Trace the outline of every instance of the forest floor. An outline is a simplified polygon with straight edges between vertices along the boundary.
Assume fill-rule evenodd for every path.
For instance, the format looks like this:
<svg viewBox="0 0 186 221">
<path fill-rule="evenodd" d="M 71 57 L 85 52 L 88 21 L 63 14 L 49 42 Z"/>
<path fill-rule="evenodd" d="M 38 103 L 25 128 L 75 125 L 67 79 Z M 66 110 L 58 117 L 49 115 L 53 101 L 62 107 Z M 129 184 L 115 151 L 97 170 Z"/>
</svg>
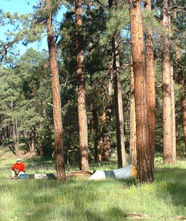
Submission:
<svg viewBox="0 0 186 221">
<path fill-rule="evenodd" d="M 161 156 L 156 157 L 154 175 L 155 179 L 152 184 L 145 184 L 141 185 L 137 183 L 136 179 L 119 180 L 111 179 L 100 181 L 91 181 L 86 178 L 71 178 L 64 182 L 60 182 L 56 180 L 45 179 L 37 180 L 33 179 L 27 180 L 11 180 L 7 179 L 11 173 L 11 167 L 17 158 L 8 150 L 0 147 L 0 221 L 111 221 L 134 220 L 186 220 L 186 163 L 184 159 L 178 161 L 176 165 L 163 165 Z M 28 173 L 56 173 L 53 159 L 41 159 L 35 156 L 31 158 L 27 156 L 22 158 L 25 164 Z M 91 164 L 91 169 L 112 169 L 117 168 L 117 164 L 113 162 L 102 165 Z M 67 171 L 79 170 L 76 167 L 68 167 Z"/>
</svg>

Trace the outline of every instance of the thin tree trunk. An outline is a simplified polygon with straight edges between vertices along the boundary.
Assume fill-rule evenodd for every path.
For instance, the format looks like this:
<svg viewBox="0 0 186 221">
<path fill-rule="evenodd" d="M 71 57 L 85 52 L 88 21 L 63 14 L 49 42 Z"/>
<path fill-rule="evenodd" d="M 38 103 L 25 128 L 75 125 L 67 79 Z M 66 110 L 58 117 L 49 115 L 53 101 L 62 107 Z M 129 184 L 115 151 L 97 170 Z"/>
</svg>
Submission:
<svg viewBox="0 0 186 221">
<path fill-rule="evenodd" d="M 39 138 L 39 154 L 41 158 L 43 155 L 43 135 L 41 134 Z M 40 131 L 43 127 L 43 124 L 44 123 L 40 122 Z"/>
<path fill-rule="evenodd" d="M 103 111 L 101 116 L 102 128 L 102 150 L 103 148 L 102 156 L 102 160 L 104 161 L 108 161 L 109 159 L 109 148 L 110 150 L 109 141 L 108 135 L 107 120 L 106 106 L 105 99 L 105 92 L 103 86 L 101 89 L 102 100 L 101 103 L 102 103 L 102 107 Z"/>
<path fill-rule="evenodd" d="M 174 71 L 172 61 L 170 65 L 171 79 L 171 101 L 172 117 L 172 137 L 173 153 L 173 163 L 176 163 L 177 154 L 176 151 L 176 122 L 175 105 L 175 99 L 174 82 Z M 171 31 L 171 18 L 170 14 L 168 15 L 169 21 L 169 28 Z M 170 7 L 172 4 L 173 3 L 170 3 Z M 176 15 L 177 14 L 173 15 L 176 16 Z"/>
<path fill-rule="evenodd" d="M 185 91 L 186 85 L 185 81 L 183 77 L 183 73 L 181 69 L 179 72 L 179 79 L 181 94 L 181 102 L 182 118 L 182 123 L 184 138 L 185 147 L 184 154 L 186 158 L 186 106 Z"/>
<path fill-rule="evenodd" d="M 117 145 L 118 165 L 118 167 L 125 167 L 126 165 L 125 146 L 124 124 L 123 102 L 122 97 L 122 92 L 120 76 L 121 69 L 120 64 L 120 60 L 119 49 L 118 38 L 119 36 L 116 32 L 115 35 L 112 39 L 112 46 L 113 60 L 114 80 L 114 92 L 115 100 L 116 120 L 116 125 Z M 109 8 L 111 9 L 113 5 L 113 0 L 109 0 Z"/>
<path fill-rule="evenodd" d="M 136 167 L 137 167 L 137 158 L 136 141 L 136 125 L 135 108 L 135 104 L 134 87 L 134 76 L 132 64 L 132 56 L 131 59 L 131 66 L 130 87 L 130 163 Z"/>
<path fill-rule="evenodd" d="M 95 162 L 101 163 L 102 159 L 101 150 L 101 145 L 100 143 L 101 139 L 101 135 L 99 129 L 99 124 L 98 113 L 97 108 L 95 104 L 93 104 L 92 112 L 93 118 L 94 137 L 94 152 L 95 150 L 94 156 Z M 90 49 L 91 47 L 90 54 L 90 59 L 94 59 L 92 58 L 93 48 L 93 44 L 91 41 L 89 44 Z M 88 9 L 90 12 L 91 3 L 89 3 L 88 6 L 89 7 Z M 92 89 L 94 92 L 94 83 Z"/>
<path fill-rule="evenodd" d="M 147 79 L 145 71 L 144 43 L 143 36 L 142 16 L 141 11 L 141 0 L 130 0 L 130 12 L 131 34 L 132 52 L 132 56 L 134 76 L 135 99 L 136 123 L 136 133 L 137 143 L 136 141 L 137 149 L 137 176 L 140 183 L 145 182 L 153 182 L 153 174 L 151 162 L 150 147 L 150 134 L 149 127 L 148 108 L 147 85 Z"/>
<path fill-rule="evenodd" d="M 84 171 L 88 171 L 89 169 L 88 156 L 88 128 L 87 121 L 86 100 L 85 82 L 84 61 L 83 41 L 82 30 L 82 20 L 81 16 L 82 12 L 82 0 L 75 0 L 75 11 L 76 31 L 76 39 L 77 59 L 77 66 L 78 86 L 78 110 L 79 130 L 79 136 L 80 156 L 80 169 Z"/>
<path fill-rule="evenodd" d="M 103 86 L 100 90 L 102 97 L 102 102 L 101 100 L 102 105 L 102 109 L 103 111 L 101 116 L 102 130 L 102 151 L 102 160 L 104 161 L 108 161 L 109 159 L 110 142 L 109 136 L 108 133 L 109 131 L 108 124 L 110 120 L 110 118 L 107 114 L 111 111 L 111 109 L 107 109 L 106 102 L 106 96 L 105 91 Z M 108 97 L 109 104 L 111 102 L 111 98 L 109 94 Z M 112 91 L 109 91 L 111 88 L 110 89 L 108 84 L 108 91 L 109 93 Z M 103 82 L 100 83 L 104 84 Z M 109 71 L 110 73 L 110 70 Z"/>
<path fill-rule="evenodd" d="M 180 99 L 182 114 L 182 124 L 184 139 L 185 148 L 184 149 L 184 155 L 186 158 L 186 104 L 185 91 L 186 85 L 183 75 L 183 71 L 181 67 L 179 67 L 177 68 L 178 74 L 178 79 L 180 87 L 181 96 Z M 180 55 L 180 50 L 177 46 L 176 51 L 176 60 L 179 61 L 181 56 Z"/>
<path fill-rule="evenodd" d="M 54 127 L 55 147 L 55 155 L 57 174 L 57 179 L 60 180 L 65 180 L 66 178 L 64 163 L 63 152 L 63 138 L 62 117 L 61 103 L 60 94 L 60 89 L 59 80 L 58 67 L 56 59 L 56 53 L 54 37 L 53 29 L 52 24 L 51 6 L 51 2 L 50 0 L 46 0 L 46 7 L 48 11 L 47 22 L 47 36 L 49 52 L 50 64 L 50 69 L 52 77 L 52 82 L 53 102 L 53 111 Z"/>
<path fill-rule="evenodd" d="M 113 57 L 112 59 L 109 63 L 109 69 L 108 76 L 109 80 L 108 85 L 108 97 L 109 103 L 112 103 L 113 87 L 113 73 L 112 68 L 113 70 L 113 64 L 112 66 L 113 62 Z"/>
<path fill-rule="evenodd" d="M 162 64 L 163 68 L 162 72 L 163 76 L 163 123 L 163 132 L 164 152 L 164 162 L 165 164 L 174 163 L 173 154 L 172 132 L 172 117 L 171 96 L 171 74 L 170 53 L 170 49 L 169 32 L 169 28 L 168 7 L 168 2 L 167 0 L 163 0 L 162 14 L 163 16 L 162 25 L 164 28 L 165 32 L 165 36 L 163 36 L 163 51 Z"/>
<path fill-rule="evenodd" d="M 18 156 L 19 154 L 19 132 L 17 124 L 17 120 L 16 119 L 12 119 L 13 127 L 13 134 L 14 148 L 15 155 Z"/>
<path fill-rule="evenodd" d="M 30 138 L 29 136 L 29 149 L 30 153 L 34 153 L 35 149 L 35 144 L 34 133 L 33 132 L 29 133 Z"/>
<path fill-rule="evenodd" d="M 173 162 L 176 163 L 176 156 L 177 158 L 176 149 L 176 121 L 175 106 L 175 99 L 174 84 L 174 80 L 173 73 L 174 75 L 173 67 L 171 64 L 171 101 L 172 117 L 172 134 L 173 150 Z"/>
<path fill-rule="evenodd" d="M 13 137 L 14 147 L 13 146 L 15 154 L 15 155 L 19 155 L 19 134 L 17 122 L 17 119 L 14 119 L 14 117 L 12 117 L 12 129 L 13 135 L 12 133 Z M 12 108 L 12 111 L 14 111 L 14 104 L 12 100 L 11 104 Z"/>
<path fill-rule="evenodd" d="M 147 77 L 148 93 L 148 97 L 149 113 L 149 117 L 150 135 L 150 144 L 151 162 L 153 169 L 154 167 L 154 160 L 155 142 L 155 84 L 154 65 L 154 55 L 153 50 L 152 33 L 152 29 L 153 28 L 149 27 L 146 33 L 146 69 Z M 149 11 L 151 11 L 151 0 L 147 0 L 146 9 Z"/>
<path fill-rule="evenodd" d="M 101 88 L 102 102 L 102 106 L 103 110 L 101 118 L 102 122 L 102 148 L 103 146 L 102 159 L 104 161 L 108 161 L 109 159 L 110 141 L 109 134 L 108 136 L 109 129 L 107 125 L 109 124 L 111 120 L 110 113 L 112 112 L 111 107 L 107 108 L 106 109 L 105 98 L 106 94 L 105 96 L 104 88 Z M 107 102 L 107 107 L 111 105 L 112 105 L 113 86 L 113 57 L 111 57 L 112 59 L 109 63 L 109 68 L 108 75 L 107 75 L 109 80 L 108 85 L 108 90 L 107 99 L 106 97 L 108 104 Z"/>
<path fill-rule="evenodd" d="M 100 163 L 102 159 L 100 158 L 102 158 L 101 153 L 100 138 L 101 137 L 99 133 L 98 122 L 98 116 L 97 109 L 94 107 L 92 111 L 93 117 L 94 126 L 95 136 L 94 144 L 95 156 L 95 161 Z"/>
<path fill-rule="evenodd" d="M 118 47 L 119 47 L 116 36 L 115 36 L 113 40 L 113 45 L 114 59 L 113 68 L 115 73 L 114 82 L 115 86 L 114 88 L 115 100 L 116 118 L 116 125 L 117 143 L 118 162 L 118 167 L 125 167 L 126 165 L 125 146 L 124 124 L 123 102 L 122 97 L 122 92 L 120 76 L 120 69 L 119 51 Z"/>
<path fill-rule="evenodd" d="M 104 98 L 102 102 L 103 106 L 103 112 L 101 117 L 102 123 L 102 141 L 103 147 L 102 160 L 104 161 L 108 161 L 109 159 L 109 144 L 108 140 L 107 127 L 107 118 L 104 101 Z"/>
</svg>

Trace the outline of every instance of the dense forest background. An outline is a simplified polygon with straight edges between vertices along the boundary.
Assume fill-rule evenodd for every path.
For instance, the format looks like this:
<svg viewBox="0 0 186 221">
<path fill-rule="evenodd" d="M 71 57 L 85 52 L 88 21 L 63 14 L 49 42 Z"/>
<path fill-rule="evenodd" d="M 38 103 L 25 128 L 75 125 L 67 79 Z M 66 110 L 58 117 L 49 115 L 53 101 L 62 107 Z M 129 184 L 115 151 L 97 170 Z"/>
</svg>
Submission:
<svg viewBox="0 0 186 221">
<path fill-rule="evenodd" d="M 184 132 L 186 125 L 185 74 L 185 24 L 186 6 L 184 1 L 165 0 L 137 1 L 113 0 L 106 1 L 102 0 L 92 1 L 58 1 L 52 0 L 47 2 L 41 1 L 35 6 L 33 14 L 20 15 L 16 13 L 1 11 L 0 26 L 12 25 L 14 30 L 6 32 L 7 41 L 0 41 L 0 58 L 1 62 L 0 71 L 0 144 L 9 148 L 17 155 L 22 154 L 37 154 L 41 156 L 51 157 L 59 153 L 56 148 L 55 117 L 54 94 L 52 81 L 53 75 L 51 65 L 50 42 L 55 45 L 60 91 L 62 126 L 62 153 L 66 165 L 81 164 L 79 169 L 83 168 L 81 143 L 80 138 L 86 135 L 85 131 L 79 132 L 82 125 L 79 120 L 80 109 L 87 111 L 83 113 L 87 118 L 88 162 L 101 162 L 118 159 L 118 166 L 124 166 L 132 162 L 131 156 L 132 142 L 136 135 L 131 135 L 131 130 L 132 97 L 134 93 L 132 86 L 132 68 L 134 64 L 130 62 L 135 58 L 131 52 L 131 44 L 132 6 L 138 1 L 141 7 L 144 44 L 145 68 L 150 63 L 147 56 L 149 29 L 150 27 L 153 41 L 153 49 L 155 101 L 155 133 L 154 138 L 155 156 L 161 156 L 165 158 L 165 123 L 164 112 L 168 107 L 165 103 L 164 94 L 169 85 L 165 89 L 164 76 L 172 76 L 171 107 L 171 114 L 175 113 L 171 119 L 171 128 L 175 118 L 175 126 L 170 135 L 171 142 L 167 146 L 173 146 L 173 137 L 176 136 L 176 157 L 185 157 L 186 131 Z M 24 54 L 20 56 L 16 45 L 19 42 L 28 47 L 30 42 L 38 41 L 47 36 L 48 40 L 49 51 L 39 52 L 31 48 Z M 67 10 L 62 21 L 58 24 L 55 20 L 61 6 L 65 6 Z M 169 62 L 169 72 L 165 73 L 166 47 L 168 44 Z M 83 92 L 87 96 L 83 107 L 78 100 Z M 123 122 L 124 145 L 122 141 L 122 132 L 120 122 Z M 124 114 L 120 119 L 119 110 Z M 134 65 L 134 78 L 137 76 Z M 147 9 L 147 5 L 151 5 L 151 10 Z M 133 36 L 139 33 L 133 31 Z M 167 161 L 175 163 L 175 156 L 173 161 Z M 86 141 L 86 136 L 81 138 Z M 174 148 L 170 150 L 174 154 Z M 137 168 L 141 165 L 136 163 Z M 85 90 L 82 92 L 83 84 Z M 121 84 L 121 95 L 119 90 Z M 167 23 L 163 21 L 167 18 Z M 149 85 L 146 80 L 145 85 Z M 81 73 L 77 74 L 80 69 Z M 89 168 L 85 165 L 85 169 Z"/>
</svg>

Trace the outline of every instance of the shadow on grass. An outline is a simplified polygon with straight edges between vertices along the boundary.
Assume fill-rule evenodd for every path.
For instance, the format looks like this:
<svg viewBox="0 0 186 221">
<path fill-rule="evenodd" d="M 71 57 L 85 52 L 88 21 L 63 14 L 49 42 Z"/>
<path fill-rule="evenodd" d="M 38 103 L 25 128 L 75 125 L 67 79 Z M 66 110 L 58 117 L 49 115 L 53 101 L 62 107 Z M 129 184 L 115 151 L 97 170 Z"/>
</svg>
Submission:
<svg viewBox="0 0 186 221">
<path fill-rule="evenodd" d="M 162 169 L 157 169 L 155 172 L 155 182 L 159 183 L 159 192 L 162 193 L 162 197 L 163 195 L 164 197 L 165 193 L 169 194 L 174 205 L 185 207 L 186 207 L 186 169 L 174 168 L 160 168 Z"/>
<path fill-rule="evenodd" d="M 112 221 L 123 220 L 123 219 L 125 215 L 125 214 L 121 209 L 117 208 L 112 208 L 106 211 L 106 212 L 102 214 L 98 214 L 95 212 L 88 210 L 86 212 L 87 220 L 90 221 Z"/>
<path fill-rule="evenodd" d="M 20 217 L 19 221 L 31 221 L 35 220 L 40 221 L 62 221 L 66 220 L 71 221 L 78 220 L 87 221 L 113 221 L 126 220 L 124 208 L 113 207 L 111 202 L 103 206 L 104 208 L 99 209 L 96 205 L 99 201 L 100 208 L 105 199 L 110 200 L 108 196 L 110 190 L 118 198 L 117 194 L 124 194 L 123 190 L 137 184 L 137 182 L 135 178 L 122 180 L 108 179 L 101 181 L 93 181 L 77 179 L 72 178 L 63 183 L 56 180 L 28 180 L 10 181 L 0 185 L 0 189 L 1 193 L 5 189 L 13 194 L 13 200 L 16 201 L 10 203 L 20 205 L 16 208 L 12 208 L 17 216 Z M 154 174 L 155 176 L 155 181 L 157 192 L 156 192 L 158 199 L 164 199 L 165 195 L 170 195 L 173 205 L 184 207 L 186 207 L 186 169 L 174 168 L 165 168 L 161 169 L 156 169 Z M 50 159 L 43 159 L 39 160 L 36 158 L 26 160 L 27 164 L 34 167 L 52 166 L 54 162 Z M 3 217 L 0 217 L 0 220 L 4 221 Z M 118 188 L 122 191 L 117 192 Z"/>
<path fill-rule="evenodd" d="M 31 221 L 35 220 L 40 221 L 47 221 L 52 220 L 59 221 L 65 220 L 72 221 L 76 220 L 103 221 L 115 221 L 120 219 L 123 213 L 122 211 L 118 212 L 118 211 L 113 212 L 106 208 L 103 210 L 96 207 L 97 202 L 99 202 L 100 198 L 100 193 L 102 193 L 101 202 L 107 197 L 108 190 L 104 191 L 108 183 L 112 189 L 127 185 L 133 185 L 133 180 L 116 180 L 96 181 L 94 182 L 87 180 L 68 179 L 67 181 L 63 183 L 55 180 L 24 180 L 10 181 L 0 185 L 0 191 L 3 191 L 3 189 L 7 189 L 8 192 L 12 193 L 12 198 L 15 202 L 10 203 L 16 203 L 17 207 L 12 209 L 12 213 L 19 218 L 20 221 Z M 4 221 L 4 219 L 0 217 L 0 220 Z M 125 185 L 117 185 L 121 183 Z"/>
<path fill-rule="evenodd" d="M 83 189 L 82 183 L 77 184 L 77 182 L 73 179 L 64 183 L 57 182 L 48 182 L 39 181 L 39 185 L 37 187 L 37 192 L 33 193 L 30 197 L 30 201 L 35 205 L 34 210 L 30 210 L 25 216 L 25 221 L 28 220 L 68 220 L 70 221 L 79 220 L 85 216 L 86 208 L 86 203 L 93 203 L 95 194 L 93 192 L 87 191 L 87 187 Z M 18 201 L 21 202 L 26 203 L 29 196 L 23 195 L 22 197 L 18 196 Z M 83 190 L 86 197 L 82 196 Z M 44 186 L 45 190 L 46 191 L 42 192 Z M 47 188 L 50 193 L 47 194 Z M 24 211 L 23 207 L 21 211 Z M 65 219 L 60 219 L 62 217 Z"/>
</svg>

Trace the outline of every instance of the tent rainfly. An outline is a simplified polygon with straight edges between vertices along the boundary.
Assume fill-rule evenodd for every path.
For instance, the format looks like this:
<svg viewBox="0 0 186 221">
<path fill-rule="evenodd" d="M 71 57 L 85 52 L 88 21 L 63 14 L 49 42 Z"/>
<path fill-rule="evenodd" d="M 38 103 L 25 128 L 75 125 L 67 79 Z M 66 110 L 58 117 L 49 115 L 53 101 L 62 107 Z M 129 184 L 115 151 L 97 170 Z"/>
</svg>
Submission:
<svg viewBox="0 0 186 221">
<path fill-rule="evenodd" d="M 123 168 L 118 169 L 109 171 L 101 171 L 97 170 L 92 176 L 90 176 L 89 180 L 103 180 L 109 178 L 121 179 L 125 179 L 135 177 L 137 176 L 137 172 L 136 168 L 132 165 L 129 165 Z"/>
</svg>

